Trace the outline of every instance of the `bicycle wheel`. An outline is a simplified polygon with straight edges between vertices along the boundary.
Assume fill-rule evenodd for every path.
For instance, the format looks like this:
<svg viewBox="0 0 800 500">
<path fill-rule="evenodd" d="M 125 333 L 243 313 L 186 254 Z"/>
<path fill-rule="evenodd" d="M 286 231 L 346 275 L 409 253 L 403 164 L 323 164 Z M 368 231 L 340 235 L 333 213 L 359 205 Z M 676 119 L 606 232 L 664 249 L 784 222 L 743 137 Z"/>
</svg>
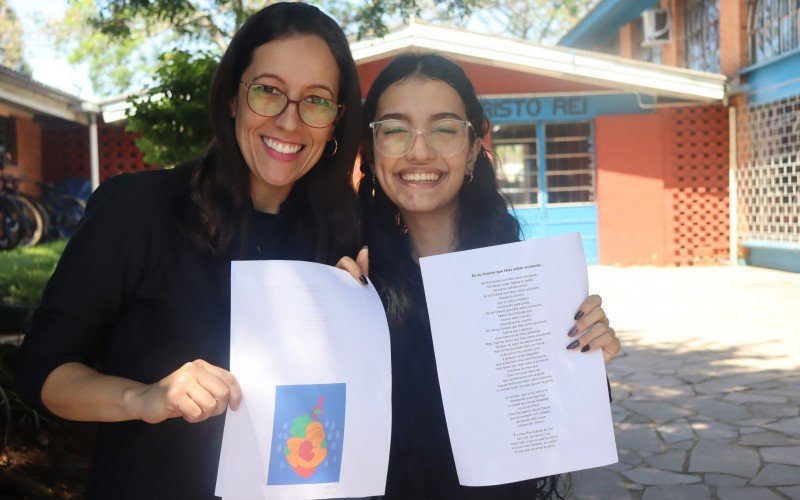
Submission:
<svg viewBox="0 0 800 500">
<path fill-rule="evenodd" d="M 28 247 L 38 244 L 42 238 L 44 227 L 43 221 L 41 216 L 34 204 L 23 196 L 14 195 L 9 197 L 17 206 L 22 219 L 22 229 L 20 240 L 17 245 L 24 247 Z"/>
<path fill-rule="evenodd" d="M 15 248 L 19 241 L 20 217 L 16 205 L 11 202 L 5 195 L 0 194 L 0 250 L 7 250 Z"/>
<path fill-rule="evenodd" d="M 85 202 L 81 199 L 69 196 L 60 196 L 54 206 L 58 214 L 58 218 L 57 229 L 59 237 L 64 238 L 70 238 L 75 232 L 85 212 Z"/>
</svg>

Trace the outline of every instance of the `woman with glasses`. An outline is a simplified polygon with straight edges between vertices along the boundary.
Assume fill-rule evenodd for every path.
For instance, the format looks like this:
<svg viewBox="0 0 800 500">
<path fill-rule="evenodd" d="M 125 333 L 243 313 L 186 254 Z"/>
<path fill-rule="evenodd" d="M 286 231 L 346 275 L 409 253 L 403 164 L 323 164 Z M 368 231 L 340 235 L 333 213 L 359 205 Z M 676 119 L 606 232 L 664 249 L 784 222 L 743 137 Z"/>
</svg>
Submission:
<svg viewBox="0 0 800 500">
<path fill-rule="evenodd" d="M 236 259 L 292 259 L 334 264 L 344 255 L 354 255 L 359 246 L 357 201 L 350 182 L 359 141 L 360 91 L 358 78 L 347 40 L 338 25 L 315 7 L 299 3 L 278 3 L 265 8 L 249 19 L 233 38 L 215 74 L 210 96 L 214 138 L 204 157 L 169 170 L 119 176 L 105 182 L 92 197 L 80 229 L 70 241 L 49 284 L 23 344 L 18 387 L 28 399 L 67 419 L 98 422 L 92 471 L 88 486 L 88 498 L 213 498 L 224 420 L 218 417 L 229 406 L 236 410 L 243 395 L 235 378 L 229 371 L 230 261 Z"/>
<path fill-rule="evenodd" d="M 430 54 L 401 56 L 388 65 L 377 77 L 364 101 L 365 137 L 359 197 L 363 205 L 365 238 L 370 248 L 370 275 L 385 302 L 391 335 L 393 384 L 393 427 L 386 497 L 399 499 L 544 498 L 564 495 L 555 477 L 489 487 L 461 487 L 458 482 L 446 425 L 418 259 L 427 256 L 518 241 L 521 228 L 499 192 L 493 166 L 480 140 L 487 132 L 488 122 L 470 81 L 459 66 L 444 57 Z M 575 328 L 563 334 L 566 349 L 585 352 L 601 349 L 607 362 L 621 348 L 596 295 L 588 297 L 575 315 Z"/>
</svg>

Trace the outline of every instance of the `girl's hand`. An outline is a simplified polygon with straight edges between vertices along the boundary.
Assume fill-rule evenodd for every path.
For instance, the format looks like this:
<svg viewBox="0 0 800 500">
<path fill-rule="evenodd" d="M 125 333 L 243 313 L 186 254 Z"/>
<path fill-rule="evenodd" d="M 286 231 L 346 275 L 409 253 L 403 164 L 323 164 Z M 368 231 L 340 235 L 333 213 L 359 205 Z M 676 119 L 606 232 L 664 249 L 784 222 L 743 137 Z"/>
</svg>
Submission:
<svg viewBox="0 0 800 500">
<path fill-rule="evenodd" d="M 141 386 L 129 390 L 126 398 L 133 409 L 137 418 L 150 423 L 157 423 L 170 418 L 181 417 L 191 423 L 197 423 L 222 413 L 229 405 L 232 410 L 238 410 L 242 397 L 242 391 L 235 377 L 228 371 L 200 360 L 188 363 L 155 384 Z"/>
<path fill-rule="evenodd" d="M 576 322 L 572 329 L 566 334 L 573 340 L 567 345 L 567 349 L 585 352 L 602 349 L 605 364 L 620 352 L 621 344 L 615 333 L 614 329 L 609 326 L 609 321 L 601 306 L 602 300 L 599 295 L 591 295 L 584 300 L 574 317 Z"/>
<path fill-rule="evenodd" d="M 364 286 L 369 284 L 367 277 L 369 269 L 369 264 L 368 247 L 364 246 L 359 252 L 355 261 L 351 258 L 347 256 L 341 258 L 335 267 L 347 271 Z"/>
</svg>

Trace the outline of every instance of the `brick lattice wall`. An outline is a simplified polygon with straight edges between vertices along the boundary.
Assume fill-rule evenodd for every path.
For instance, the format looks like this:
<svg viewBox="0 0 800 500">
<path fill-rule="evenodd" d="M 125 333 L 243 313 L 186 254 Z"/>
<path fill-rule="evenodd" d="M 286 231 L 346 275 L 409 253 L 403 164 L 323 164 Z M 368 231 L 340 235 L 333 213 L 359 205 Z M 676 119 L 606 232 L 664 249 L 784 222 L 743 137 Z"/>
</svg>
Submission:
<svg viewBox="0 0 800 500">
<path fill-rule="evenodd" d="M 729 161 L 728 116 L 726 108 L 719 106 L 706 106 L 665 109 L 660 112 L 664 115 L 665 138 L 666 142 L 664 180 L 665 194 L 664 198 L 665 206 L 667 260 L 676 265 L 689 265 L 727 260 L 729 256 L 729 210 L 728 179 Z"/>
<path fill-rule="evenodd" d="M 43 149 L 42 160 L 44 181 L 54 183 L 72 177 L 90 178 L 89 132 L 87 127 L 67 125 L 48 125 L 43 128 Z M 144 162 L 142 153 L 135 145 L 136 134 L 125 131 L 123 127 L 104 125 L 99 125 L 98 130 L 98 144 L 101 182 L 122 172 L 135 172 L 154 168 Z"/>
</svg>

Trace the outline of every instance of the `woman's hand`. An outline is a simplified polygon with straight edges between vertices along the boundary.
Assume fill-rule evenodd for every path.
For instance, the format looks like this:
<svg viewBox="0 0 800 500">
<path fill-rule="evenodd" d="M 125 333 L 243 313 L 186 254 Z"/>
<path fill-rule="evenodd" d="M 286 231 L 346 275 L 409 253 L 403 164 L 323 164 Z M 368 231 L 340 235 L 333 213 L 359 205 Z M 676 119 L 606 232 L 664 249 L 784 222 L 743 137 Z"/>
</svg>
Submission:
<svg viewBox="0 0 800 500">
<path fill-rule="evenodd" d="M 355 261 L 347 256 L 341 258 L 338 262 L 335 267 L 347 271 L 364 286 L 369 284 L 367 277 L 369 268 L 368 246 L 364 246 L 359 252 Z"/>
<path fill-rule="evenodd" d="M 201 360 L 196 360 L 185 365 L 157 383 L 129 389 L 125 397 L 137 418 L 150 423 L 157 423 L 170 418 L 181 417 L 191 423 L 200 422 L 222 413 L 229 405 L 233 411 L 238 409 L 242 396 L 242 391 L 235 377 L 228 371 Z"/>
<path fill-rule="evenodd" d="M 621 350 L 621 344 L 615 333 L 614 329 L 609 326 L 609 320 L 601 306 L 603 300 L 597 295 L 591 295 L 584 300 L 574 317 L 576 323 L 566 335 L 575 339 L 568 344 L 567 349 L 585 352 L 602 349 L 604 360 L 606 364 Z"/>
</svg>

